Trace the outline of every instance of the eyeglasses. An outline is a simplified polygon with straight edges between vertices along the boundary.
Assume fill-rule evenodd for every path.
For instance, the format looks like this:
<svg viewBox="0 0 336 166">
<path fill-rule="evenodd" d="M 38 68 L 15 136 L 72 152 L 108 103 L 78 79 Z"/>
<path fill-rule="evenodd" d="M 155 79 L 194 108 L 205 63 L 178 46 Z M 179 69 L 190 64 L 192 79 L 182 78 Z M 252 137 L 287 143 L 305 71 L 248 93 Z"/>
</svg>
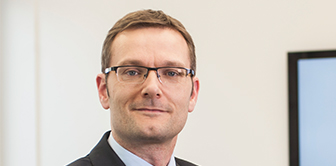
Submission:
<svg viewBox="0 0 336 166">
<path fill-rule="evenodd" d="M 116 66 L 114 67 L 106 68 L 105 70 L 105 74 L 107 74 L 112 71 L 115 71 L 117 78 L 119 82 L 134 84 L 140 84 L 144 82 L 148 76 L 149 71 L 152 70 L 156 71 L 157 75 L 157 77 L 161 83 L 176 83 L 183 82 L 187 77 L 188 76 L 193 77 L 195 74 L 194 70 L 189 69 L 181 67 L 164 67 L 152 68 L 140 66 Z"/>
</svg>

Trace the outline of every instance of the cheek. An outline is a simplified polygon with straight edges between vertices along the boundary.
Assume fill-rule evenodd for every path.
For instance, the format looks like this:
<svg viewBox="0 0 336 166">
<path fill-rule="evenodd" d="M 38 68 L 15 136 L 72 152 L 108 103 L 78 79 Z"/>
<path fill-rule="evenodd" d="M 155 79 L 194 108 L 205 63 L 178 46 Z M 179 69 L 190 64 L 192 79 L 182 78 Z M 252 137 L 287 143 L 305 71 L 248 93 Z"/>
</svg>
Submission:
<svg viewBox="0 0 336 166">
<path fill-rule="evenodd" d="M 128 111 L 128 107 L 131 103 L 135 101 L 138 96 L 139 98 L 139 93 L 140 93 L 137 87 L 134 87 L 129 85 L 125 85 L 117 83 L 115 83 L 109 91 L 110 93 L 110 106 L 112 113 L 113 111 L 119 114 L 126 114 Z"/>
<path fill-rule="evenodd" d="M 186 88 L 185 86 L 181 86 L 181 88 L 177 88 L 173 90 L 171 90 L 171 89 L 167 91 L 168 100 L 169 100 L 174 104 L 176 108 L 180 113 L 181 114 L 183 112 L 188 112 L 189 104 L 191 93 L 191 86 Z"/>
<path fill-rule="evenodd" d="M 130 99 L 131 95 L 129 95 L 130 92 L 123 86 L 121 86 L 116 84 L 109 90 L 110 96 L 109 102 L 110 106 L 110 116 L 112 125 L 114 129 L 121 128 L 122 128 L 123 124 L 127 123 L 128 115 L 128 109 L 127 104 Z"/>
<path fill-rule="evenodd" d="M 175 117 L 173 121 L 174 125 L 171 125 L 175 127 L 180 131 L 181 131 L 185 125 L 187 121 L 188 114 L 188 110 L 189 106 L 188 108 L 189 103 L 188 100 L 180 100 L 179 107 L 177 109 L 177 113 L 176 111 Z M 181 102 L 182 101 L 184 102 Z"/>
<path fill-rule="evenodd" d="M 125 94 L 127 94 L 128 93 L 123 93 L 125 88 L 122 86 L 115 83 L 109 85 L 109 99 L 110 109 L 112 114 L 116 114 L 114 113 L 122 108 L 122 105 L 125 105 Z"/>
</svg>

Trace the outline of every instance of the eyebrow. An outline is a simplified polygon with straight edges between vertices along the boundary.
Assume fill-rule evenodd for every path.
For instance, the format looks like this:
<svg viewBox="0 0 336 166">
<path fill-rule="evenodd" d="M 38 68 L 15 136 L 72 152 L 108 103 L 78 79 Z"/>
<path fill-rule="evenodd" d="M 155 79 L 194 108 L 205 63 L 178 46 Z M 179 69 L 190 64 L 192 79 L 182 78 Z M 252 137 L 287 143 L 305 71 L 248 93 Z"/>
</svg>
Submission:
<svg viewBox="0 0 336 166">
<path fill-rule="evenodd" d="M 187 67 L 185 66 L 181 63 L 177 61 L 166 61 L 165 63 L 164 61 L 164 66 L 179 67 Z"/>
<path fill-rule="evenodd" d="M 122 61 L 119 65 L 140 65 L 138 66 L 144 65 L 141 61 L 137 60 L 124 60 L 126 61 Z"/>
<path fill-rule="evenodd" d="M 162 66 L 160 65 L 159 67 L 190 67 L 188 66 L 184 66 L 183 63 L 181 63 L 177 61 L 166 61 L 161 64 L 163 64 Z M 127 60 L 123 61 L 119 64 L 120 66 L 123 65 L 133 65 L 142 66 L 146 66 L 142 61 L 138 60 Z"/>
</svg>

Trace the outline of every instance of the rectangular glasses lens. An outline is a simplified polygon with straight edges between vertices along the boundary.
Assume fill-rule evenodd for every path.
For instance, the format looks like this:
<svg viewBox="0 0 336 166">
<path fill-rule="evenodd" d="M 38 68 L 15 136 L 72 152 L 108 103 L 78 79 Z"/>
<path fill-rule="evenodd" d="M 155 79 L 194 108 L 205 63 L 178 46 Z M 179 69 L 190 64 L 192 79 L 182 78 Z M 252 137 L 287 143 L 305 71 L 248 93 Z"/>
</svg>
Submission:
<svg viewBox="0 0 336 166">
<path fill-rule="evenodd" d="M 144 75 L 147 73 L 147 69 L 142 67 L 119 67 L 117 72 L 119 81 L 135 83 L 140 82 L 142 82 L 144 78 Z"/>
</svg>

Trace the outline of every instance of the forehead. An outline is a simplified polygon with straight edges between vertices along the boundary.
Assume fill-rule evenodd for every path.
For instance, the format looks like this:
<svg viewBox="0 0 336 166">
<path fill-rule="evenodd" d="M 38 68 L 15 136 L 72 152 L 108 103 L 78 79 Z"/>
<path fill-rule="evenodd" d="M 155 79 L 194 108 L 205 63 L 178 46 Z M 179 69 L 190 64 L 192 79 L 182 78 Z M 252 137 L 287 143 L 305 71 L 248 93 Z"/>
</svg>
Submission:
<svg viewBox="0 0 336 166">
<path fill-rule="evenodd" d="M 110 62 L 111 66 L 124 65 L 128 65 L 132 64 L 150 66 L 150 67 L 169 66 L 190 67 L 189 49 L 185 40 L 183 36 L 177 31 L 169 28 L 155 27 L 146 27 L 148 28 L 128 29 L 123 31 L 117 35 L 112 43 L 111 50 L 112 57 Z"/>
</svg>

